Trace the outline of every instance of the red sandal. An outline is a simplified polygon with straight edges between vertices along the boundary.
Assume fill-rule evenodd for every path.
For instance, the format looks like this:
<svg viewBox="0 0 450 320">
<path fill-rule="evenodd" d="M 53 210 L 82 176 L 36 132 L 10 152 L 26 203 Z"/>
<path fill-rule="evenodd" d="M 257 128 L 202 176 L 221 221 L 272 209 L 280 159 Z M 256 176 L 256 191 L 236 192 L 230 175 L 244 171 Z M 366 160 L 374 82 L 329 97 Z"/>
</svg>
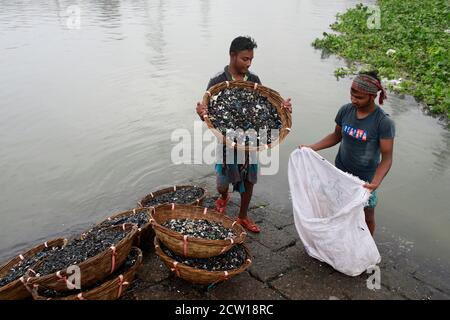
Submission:
<svg viewBox="0 0 450 320">
<path fill-rule="evenodd" d="M 253 232 L 254 233 L 259 233 L 261 230 L 257 225 L 248 218 L 243 219 L 239 218 L 236 219 L 237 223 L 239 224 L 249 231 Z"/>
<path fill-rule="evenodd" d="M 221 195 L 215 202 L 216 210 L 220 213 L 224 214 L 227 206 L 227 204 L 230 199 L 230 193 L 227 193 L 227 197 L 226 199 L 222 199 Z"/>
</svg>

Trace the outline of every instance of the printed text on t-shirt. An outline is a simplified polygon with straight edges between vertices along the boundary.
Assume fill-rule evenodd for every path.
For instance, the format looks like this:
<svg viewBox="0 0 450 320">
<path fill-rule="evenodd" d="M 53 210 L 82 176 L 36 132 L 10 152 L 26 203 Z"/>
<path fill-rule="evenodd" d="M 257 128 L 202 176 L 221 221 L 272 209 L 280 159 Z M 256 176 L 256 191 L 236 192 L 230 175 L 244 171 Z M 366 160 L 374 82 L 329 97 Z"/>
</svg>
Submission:
<svg viewBox="0 0 450 320">
<path fill-rule="evenodd" d="M 362 129 L 357 129 L 347 125 L 345 125 L 343 129 L 344 133 L 358 140 L 366 141 L 367 139 L 367 131 L 366 131 Z"/>
</svg>

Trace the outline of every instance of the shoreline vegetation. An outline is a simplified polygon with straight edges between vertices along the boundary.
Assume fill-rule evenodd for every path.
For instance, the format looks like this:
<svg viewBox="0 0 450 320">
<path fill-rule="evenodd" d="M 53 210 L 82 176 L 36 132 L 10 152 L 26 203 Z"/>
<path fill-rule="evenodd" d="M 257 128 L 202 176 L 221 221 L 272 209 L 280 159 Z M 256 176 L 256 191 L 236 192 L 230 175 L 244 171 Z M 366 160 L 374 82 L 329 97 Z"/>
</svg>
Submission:
<svg viewBox="0 0 450 320">
<path fill-rule="evenodd" d="M 378 0 L 376 6 L 366 6 L 359 4 L 342 14 L 338 13 L 336 22 L 330 25 L 331 29 L 337 33 L 323 33 L 323 38 L 318 38 L 311 44 L 316 48 L 342 57 L 349 61 L 349 67 L 335 69 L 336 78 L 355 74 L 361 70 L 377 70 L 385 86 L 392 92 L 410 94 L 423 103 L 426 111 L 443 119 L 450 125 L 450 87 L 449 83 L 450 69 L 450 28 L 449 24 L 450 10 L 450 3 L 446 0 Z"/>
</svg>

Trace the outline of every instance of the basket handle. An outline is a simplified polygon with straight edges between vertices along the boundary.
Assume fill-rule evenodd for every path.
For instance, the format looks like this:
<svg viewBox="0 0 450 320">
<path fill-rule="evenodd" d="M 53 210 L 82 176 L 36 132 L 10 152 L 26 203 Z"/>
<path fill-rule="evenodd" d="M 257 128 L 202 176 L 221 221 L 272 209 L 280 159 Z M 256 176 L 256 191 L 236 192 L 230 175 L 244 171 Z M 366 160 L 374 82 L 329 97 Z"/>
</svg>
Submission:
<svg viewBox="0 0 450 320">
<path fill-rule="evenodd" d="M 119 275 L 118 279 L 119 283 L 118 284 L 119 286 L 118 291 L 117 298 L 120 298 L 122 294 L 123 288 L 123 286 L 126 286 L 130 283 L 125 281 L 124 282 L 124 278 L 122 274 L 120 275 Z"/>
<path fill-rule="evenodd" d="M 187 256 L 188 250 L 188 239 L 187 235 L 184 235 L 183 238 L 183 252 L 184 256 Z"/>
<path fill-rule="evenodd" d="M 112 250 L 111 261 L 111 269 L 110 273 L 113 273 L 115 268 L 116 260 L 116 248 L 115 246 L 111 246 L 110 249 Z"/>
<path fill-rule="evenodd" d="M 230 245 L 226 246 L 225 245 L 220 253 L 221 254 L 222 254 L 228 250 L 231 249 L 234 244 L 234 241 L 231 237 L 230 242 L 231 242 Z"/>
<path fill-rule="evenodd" d="M 23 275 L 22 277 L 19 278 L 21 279 L 19 279 L 21 283 L 25 286 L 26 290 L 31 294 L 32 294 L 32 289 L 28 286 L 30 286 L 29 282 L 30 278 L 29 277 L 25 278 Z M 37 287 L 37 284 L 36 285 Z"/>
<path fill-rule="evenodd" d="M 81 291 L 77 296 L 78 299 L 81 300 L 86 300 L 83 296 Z"/>
<path fill-rule="evenodd" d="M 228 271 L 224 271 L 224 277 L 223 275 L 222 279 L 220 279 L 210 284 L 208 288 L 210 288 L 217 284 L 218 283 L 222 281 L 227 281 L 230 277 L 228 273 Z"/>
<path fill-rule="evenodd" d="M 178 263 L 179 262 L 175 261 L 173 263 L 173 268 L 171 268 L 171 271 L 176 273 L 177 277 L 181 277 L 180 274 L 178 266 L 177 268 Z"/>
</svg>

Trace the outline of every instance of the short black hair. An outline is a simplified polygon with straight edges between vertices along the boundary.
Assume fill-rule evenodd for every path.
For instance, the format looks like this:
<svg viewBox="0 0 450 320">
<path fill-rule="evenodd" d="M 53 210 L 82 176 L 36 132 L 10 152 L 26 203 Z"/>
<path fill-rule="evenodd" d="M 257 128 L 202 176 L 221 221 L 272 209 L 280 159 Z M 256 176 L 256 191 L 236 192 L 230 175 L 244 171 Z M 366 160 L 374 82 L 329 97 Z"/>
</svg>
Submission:
<svg viewBox="0 0 450 320">
<path fill-rule="evenodd" d="M 252 50 L 256 48 L 257 48 L 257 44 L 254 40 L 254 39 L 248 36 L 240 36 L 236 38 L 231 42 L 229 53 L 237 53 L 241 51 L 248 50 Z"/>
<path fill-rule="evenodd" d="M 374 78 L 379 81 L 381 81 L 378 76 L 378 71 L 376 70 L 370 70 L 372 71 L 367 71 L 359 72 L 360 75 L 368 75 Z"/>
</svg>

